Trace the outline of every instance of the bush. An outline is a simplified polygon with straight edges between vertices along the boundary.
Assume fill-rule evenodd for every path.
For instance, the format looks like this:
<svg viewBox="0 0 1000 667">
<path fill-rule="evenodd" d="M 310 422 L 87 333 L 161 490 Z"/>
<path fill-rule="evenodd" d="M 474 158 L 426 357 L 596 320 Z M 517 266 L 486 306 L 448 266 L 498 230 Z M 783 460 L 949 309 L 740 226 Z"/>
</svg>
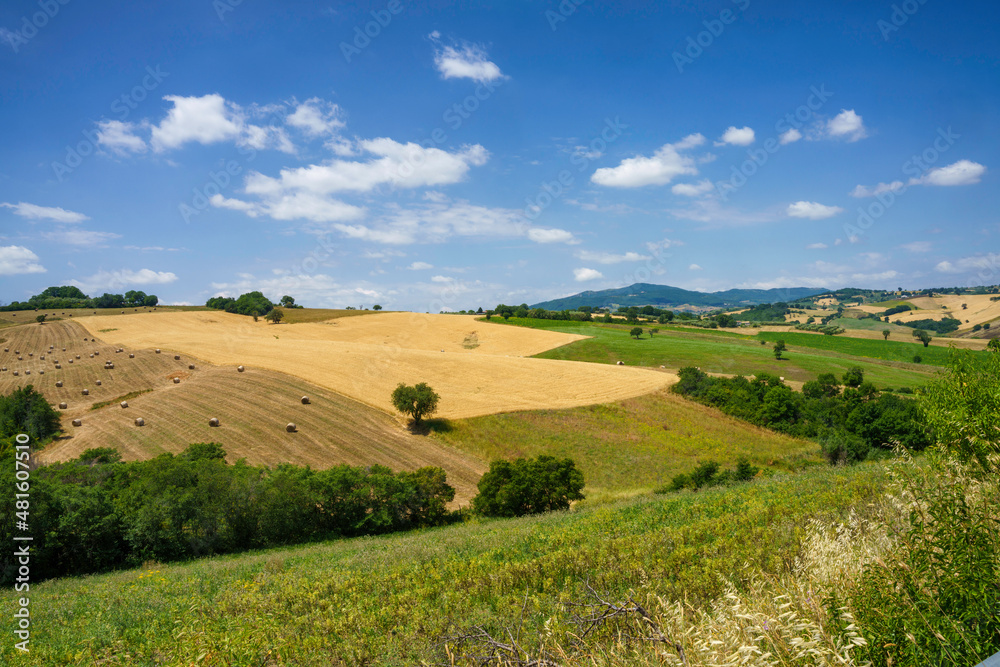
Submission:
<svg viewBox="0 0 1000 667">
<path fill-rule="evenodd" d="M 45 399 L 43 395 L 34 390 L 34 386 L 30 384 L 14 391 L 8 396 L 0 397 L 0 438 L 7 438 L 22 434 L 28 435 L 36 445 L 47 440 L 60 430 L 60 416 Z"/>
<path fill-rule="evenodd" d="M 550 511 L 568 509 L 571 501 L 583 499 L 584 477 L 570 458 L 560 459 L 541 454 L 537 459 L 518 459 L 514 461 L 496 460 L 491 463 L 489 471 L 478 482 L 479 492 L 472 502 L 473 511 L 484 516 L 501 517 L 513 517 Z"/>
</svg>

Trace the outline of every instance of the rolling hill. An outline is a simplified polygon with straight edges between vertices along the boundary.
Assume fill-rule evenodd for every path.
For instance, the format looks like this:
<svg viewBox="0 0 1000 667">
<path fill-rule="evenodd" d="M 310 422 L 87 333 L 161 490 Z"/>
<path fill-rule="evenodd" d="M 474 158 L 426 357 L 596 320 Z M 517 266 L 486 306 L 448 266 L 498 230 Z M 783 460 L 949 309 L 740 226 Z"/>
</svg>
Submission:
<svg viewBox="0 0 1000 667">
<path fill-rule="evenodd" d="M 598 291 L 587 291 L 571 296 L 538 303 L 531 306 L 548 310 L 575 310 L 584 306 L 596 307 L 643 306 L 648 305 L 681 309 L 724 308 L 754 305 L 761 303 L 788 302 L 824 293 L 824 289 L 799 287 L 763 290 L 755 289 L 735 289 L 710 293 L 686 290 L 676 287 L 643 283 L 637 283 L 627 287 Z"/>
</svg>

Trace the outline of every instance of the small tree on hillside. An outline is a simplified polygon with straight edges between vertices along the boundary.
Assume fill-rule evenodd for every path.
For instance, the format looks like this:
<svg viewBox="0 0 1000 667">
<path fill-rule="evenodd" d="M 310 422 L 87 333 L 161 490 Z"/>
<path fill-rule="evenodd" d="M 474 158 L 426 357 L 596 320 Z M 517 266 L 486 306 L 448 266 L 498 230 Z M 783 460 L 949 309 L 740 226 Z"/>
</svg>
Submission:
<svg viewBox="0 0 1000 667">
<path fill-rule="evenodd" d="M 659 329 L 657 328 L 652 328 L 648 330 L 651 338 L 653 337 L 653 335 L 659 332 Z"/>
<path fill-rule="evenodd" d="M 782 360 L 782 355 L 787 349 L 785 342 L 782 340 L 777 340 L 773 348 L 773 352 L 776 360 Z"/>
<path fill-rule="evenodd" d="M 932 339 L 932 336 L 926 331 L 921 329 L 917 329 L 913 331 L 913 337 L 917 339 L 922 342 L 925 348 L 928 347 L 929 343 Z"/>
<path fill-rule="evenodd" d="M 39 324 L 43 324 L 48 316 L 46 314 L 42 314 L 37 316 L 36 315 L 36 320 Z"/>
<path fill-rule="evenodd" d="M 515 461 L 496 460 L 491 463 L 490 469 L 478 482 L 479 493 L 472 501 L 474 511 L 485 516 L 510 517 L 543 512 L 568 509 L 571 501 L 583 499 L 584 477 L 570 458 L 560 459 L 541 454 L 537 459 L 519 459 Z"/>
<path fill-rule="evenodd" d="M 375 304 L 372 308 L 373 310 L 378 311 L 382 310 L 382 306 L 379 304 Z"/>
<path fill-rule="evenodd" d="M 642 335 L 643 331 L 641 327 L 633 327 L 630 332 L 630 336 L 634 337 L 638 340 Z"/>
<path fill-rule="evenodd" d="M 864 373 L 862 368 L 858 367 L 851 367 L 844 373 L 843 378 L 844 385 L 848 387 L 860 387 L 864 381 Z"/>
<path fill-rule="evenodd" d="M 890 334 L 891 333 L 889 329 L 885 329 L 881 332 L 885 340 L 887 340 Z"/>
<path fill-rule="evenodd" d="M 436 411 L 440 397 L 432 388 L 425 383 L 421 383 L 411 386 L 400 383 L 393 392 L 391 396 L 392 403 L 397 410 L 406 415 L 412 417 L 414 425 L 418 426 L 423 418 L 432 414 Z"/>
<path fill-rule="evenodd" d="M 276 308 L 270 311 L 265 317 L 265 319 L 273 324 L 277 324 L 283 319 L 284 315 L 283 310 Z"/>
</svg>

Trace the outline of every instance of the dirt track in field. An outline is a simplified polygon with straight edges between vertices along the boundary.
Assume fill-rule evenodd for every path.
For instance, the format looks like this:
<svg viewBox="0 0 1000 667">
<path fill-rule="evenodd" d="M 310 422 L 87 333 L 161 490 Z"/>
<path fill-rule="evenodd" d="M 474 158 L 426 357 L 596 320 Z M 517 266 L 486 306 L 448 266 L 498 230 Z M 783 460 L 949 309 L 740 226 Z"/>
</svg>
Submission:
<svg viewBox="0 0 1000 667">
<path fill-rule="evenodd" d="M 467 316 L 382 313 L 315 323 L 273 325 L 230 313 L 202 312 L 145 313 L 138 316 L 94 316 L 78 321 L 97 337 L 104 335 L 109 344 L 138 349 L 162 348 L 165 353 L 188 355 L 222 366 L 241 365 L 289 374 L 391 413 L 390 394 L 398 383 L 428 382 L 441 396 L 439 417 L 458 418 L 516 410 L 572 407 L 623 399 L 652 392 L 677 380 L 673 375 L 645 369 L 527 358 L 534 354 L 578 340 L 580 336 L 488 323 Z M 102 329 L 115 329 L 104 334 L 97 333 Z"/>
</svg>

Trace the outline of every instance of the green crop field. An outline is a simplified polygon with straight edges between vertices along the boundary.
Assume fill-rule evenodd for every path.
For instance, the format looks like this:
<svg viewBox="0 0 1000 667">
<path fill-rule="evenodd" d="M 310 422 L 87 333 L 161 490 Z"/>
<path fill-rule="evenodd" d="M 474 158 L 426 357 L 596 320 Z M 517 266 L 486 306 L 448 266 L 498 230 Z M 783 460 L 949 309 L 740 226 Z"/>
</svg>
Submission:
<svg viewBox="0 0 1000 667">
<path fill-rule="evenodd" d="M 587 497 L 597 499 L 647 492 L 670 481 L 677 474 L 690 472 L 700 461 L 713 460 L 730 469 L 741 456 L 758 466 L 790 468 L 821 462 L 818 445 L 754 426 L 726 415 L 717 410 L 664 391 L 620 402 L 569 409 L 513 412 L 452 421 L 449 430 L 434 434 L 446 444 L 486 461 L 502 458 L 532 457 L 542 454 L 572 458 L 585 475 Z"/>
<path fill-rule="evenodd" d="M 823 468 L 733 487 L 664 496 L 649 496 L 573 511 L 517 519 L 484 521 L 385 537 L 352 539 L 169 565 L 151 563 L 139 570 L 31 584 L 31 653 L 20 654 L 9 639 L 0 645 L 0 663 L 14 665 L 166 664 L 171 665 L 367 665 L 450 664 L 441 639 L 480 626 L 502 638 L 523 619 L 519 642 L 537 646 L 539 634 L 558 632 L 568 612 L 563 603 L 584 599 L 584 581 L 613 597 L 632 591 L 642 598 L 656 596 L 709 610 L 708 604 L 724 592 L 726 579 L 741 588 L 758 576 L 773 577 L 790 573 L 800 552 L 809 518 L 840 519 L 854 506 L 863 514 L 882 493 L 887 477 L 883 465 L 865 464 L 847 468 Z M 8 619 L 20 594 L 8 590 L 0 594 Z M 658 665 L 655 646 L 644 648 L 646 658 Z"/>
<path fill-rule="evenodd" d="M 782 339 L 790 346 L 805 347 L 859 357 L 897 362 L 911 362 L 915 355 L 920 355 L 923 364 L 945 367 L 950 353 L 948 348 L 937 346 L 924 347 L 919 343 L 904 342 L 890 339 L 886 340 L 854 338 L 847 336 L 825 336 L 803 333 L 792 333 L 762 332 L 756 337 L 770 342 Z M 974 355 L 982 355 L 984 352 L 973 352 Z"/>
<path fill-rule="evenodd" d="M 809 381 L 822 373 L 831 372 L 840 377 L 849 367 L 858 366 L 864 370 L 866 378 L 881 387 L 919 386 L 927 382 L 937 369 L 912 363 L 913 351 L 903 359 L 887 360 L 859 353 L 874 350 L 873 341 L 822 336 L 802 333 L 758 334 L 768 339 L 784 338 L 789 347 L 785 360 L 779 361 L 775 359 L 770 345 L 760 345 L 761 338 L 737 333 L 676 327 L 659 326 L 660 332 L 650 338 L 648 332 L 651 325 L 644 325 L 645 336 L 639 340 L 629 337 L 629 325 L 611 325 L 511 318 L 508 323 L 592 336 L 586 339 L 542 353 L 538 357 L 613 364 L 620 360 L 629 365 L 676 369 L 687 366 L 699 367 L 705 372 L 750 375 L 759 372 L 769 372 L 793 381 Z M 943 357 L 924 356 L 925 364 L 942 363 L 948 350 L 942 349 Z M 842 340 L 857 341 L 861 345 L 827 348 L 813 346 L 839 345 Z"/>
</svg>

